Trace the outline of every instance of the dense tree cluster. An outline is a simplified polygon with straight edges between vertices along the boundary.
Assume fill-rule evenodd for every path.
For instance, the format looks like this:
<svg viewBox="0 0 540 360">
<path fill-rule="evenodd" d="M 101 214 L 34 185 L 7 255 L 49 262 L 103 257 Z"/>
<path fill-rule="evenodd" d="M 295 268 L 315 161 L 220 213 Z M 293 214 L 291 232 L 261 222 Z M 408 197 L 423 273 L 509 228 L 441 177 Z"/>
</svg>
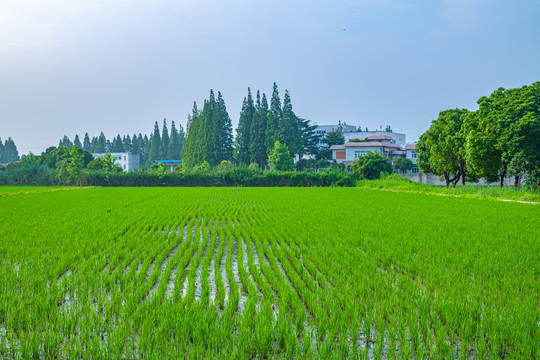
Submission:
<svg viewBox="0 0 540 360">
<path fill-rule="evenodd" d="M 188 120 L 186 128 L 186 138 L 182 150 L 182 160 L 185 167 L 192 167 L 200 164 L 206 161 L 212 166 L 218 165 L 224 160 L 228 161 L 232 160 L 233 149 L 232 144 L 232 124 L 222 95 L 218 90 L 218 95 L 216 100 L 213 90 L 210 90 L 210 98 L 204 102 L 202 110 L 199 110 L 196 103 L 194 103 L 192 114 L 188 116 Z"/>
<path fill-rule="evenodd" d="M 505 176 L 514 176 L 516 186 L 520 184 L 522 176 L 526 176 L 528 181 L 536 186 L 540 186 L 540 81 L 531 85 L 510 89 L 499 88 L 488 97 L 478 99 L 479 109 L 473 112 L 462 109 L 453 109 L 440 112 L 439 117 L 433 121 L 429 130 L 421 136 L 416 148 L 418 155 L 418 166 L 424 172 L 430 172 L 444 177 L 447 185 L 456 185 L 460 179 L 463 185 L 466 180 L 476 180 L 484 177 L 488 182 L 499 181 L 502 188 Z"/>
<path fill-rule="evenodd" d="M 90 153 L 123 152 L 129 152 L 140 155 L 141 166 L 146 166 L 148 167 L 158 159 L 180 159 L 184 138 L 184 130 L 181 124 L 177 129 L 174 121 L 171 122 L 171 129 L 169 134 L 166 118 L 163 122 L 162 132 L 161 133 L 157 122 L 155 122 L 154 131 L 150 136 L 140 134 L 126 135 L 122 136 L 119 134 L 115 137 L 108 140 L 102 131 L 98 136 L 91 137 L 86 132 L 81 143 L 79 135 L 75 135 L 73 143 L 66 134 L 59 142 L 59 147 L 69 148 L 74 146 Z"/>
<path fill-rule="evenodd" d="M 274 82 L 272 95 L 269 105 L 266 95 L 257 90 L 255 102 L 253 99 L 250 87 L 243 102 L 234 145 L 234 160 L 240 164 L 258 163 L 260 167 L 265 167 L 268 163 L 268 157 L 278 141 L 287 148 L 290 157 L 297 153 L 301 156 L 306 153 L 317 154 L 320 136 L 315 131 L 317 125 L 312 125 L 310 121 L 299 117 L 294 113 L 289 92 L 285 90 L 282 106 L 277 85 Z"/>
<path fill-rule="evenodd" d="M 14 142 L 10 136 L 3 144 L 1 138 L 0 139 L 0 164 L 6 164 L 12 162 L 18 161 L 19 159 L 19 155 L 18 150 Z"/>
</svg>

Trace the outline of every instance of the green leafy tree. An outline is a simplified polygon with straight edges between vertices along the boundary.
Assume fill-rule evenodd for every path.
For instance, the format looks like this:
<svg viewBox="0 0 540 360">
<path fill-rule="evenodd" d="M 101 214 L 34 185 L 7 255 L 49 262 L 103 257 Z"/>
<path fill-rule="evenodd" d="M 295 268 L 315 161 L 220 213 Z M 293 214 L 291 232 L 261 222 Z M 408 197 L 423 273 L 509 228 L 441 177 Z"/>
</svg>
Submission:
<svg viewBox="0 0 540 360">
<path fill-rule="evenodd" d="M 393 165 L 397 172 L 404 173 L 407 171 L 412 169 L 414 165 L 412 161 L 410 159 L 406 158 L 399 158 L 394 161 Z"/>
<path fill-rule="evenodd" d="M 505 177 L 509 174 L 515 176 L 517 186 L 521 175 L 526 174 L 534 175 L 540 166 L 539 162 L 540 142 L 538 135 L 540 127 L 540 81 L 530 85 L 511 89 L 499 88 L 488 97 L 483 97 L 478 100 L 479 107 L 474 118 L 471 132 L 467 138 L 466 152 L 468 162 L 475 171 L 484 176 L 493 178 L 498 175 L 502 188 Z"/>
<path fill-rule="evenodd" d="M 230 162 L 226 160 L 223 160 L 217 167 L 218 172 L 222 173 L 226 172 L 230 172 L 234 170 L 234 165 Z"/>
<path fill-rule="evenodd" d="M 267 153 L 269 153 L 274 147 L 276 141 L 279 140 L 279 124 L 281 120 L 281 100 L 280 100 L 278 88 L 276 82 L 273 85 L 273 91 L 270 104 L 270 108 L 268 114 L 267 124 L 266 131 L 266 143 Z"/>
<path fill-rule="evenodd" d="M 469 114 L 468 110 L 464 109 L 451 109 L 440 112 L 438 118 L 433 121 L 429 129 L 420 138 L 416 148 L 418 155 L 417 162 L 421 171 L 425 173 L 431 172 L 436 175 L 443 176 L 448 187 L 451 183 L 454 187 L 460 179 L 465 185 L 465 179 L 468 173 L 466 158 L 465 143 L 467 128 L 464 124 Z"/>
<path fill-rule="evenodd" d="M 392 164 L 389 159 L 380 155 L 378 151 L 375 151 L 359 157 L 355 160 L 351 166 L 351 171 L 356 179 L 364 179 L 371 180 L 380 178 L 382 174 L 389 174 L 393 172 Z"/>
<path fill-rule="evenodd" d="M 275 143 L 274 148 L 270 151 L 268 159 L 268 163 L 270 167 L 274 171 L 289 171 L 293 170 L 294 164 L 292 157 L 290 155 L 288 148 L 278 140 Z"/>
</svg>

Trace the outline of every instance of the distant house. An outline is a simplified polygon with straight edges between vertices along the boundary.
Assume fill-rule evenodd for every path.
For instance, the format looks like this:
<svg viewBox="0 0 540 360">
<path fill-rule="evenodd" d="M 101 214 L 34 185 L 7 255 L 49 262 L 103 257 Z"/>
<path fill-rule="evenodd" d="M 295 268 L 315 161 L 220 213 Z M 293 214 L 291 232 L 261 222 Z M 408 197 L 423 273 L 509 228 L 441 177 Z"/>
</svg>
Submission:
<svg viewBox="0 0 540 360">
<path fill-rule="evenodd" d="M 166 167 L 172 172 L 175 167 L 181 164 L 182 160 L 157 160 L 154 162 L 158 164 L 162 164 Z"/>
<path fill-rule="evenodd" d="M 316 134 L 321 135 L 321 138 L 318 144 L 320 147 L 326 145 L 323 141 L 324 136 L 329 132 L 338 131 L 345 133 L 348 132 L 352 132 L 356 131 L 356 126 L 349 125 L 343 124 L 337 124 L 333 125 L 318 125 L 315 131 Z"/>
<path fill-rule="evenodd" d="M 111 157 L 115 160 L 115 163 L 121 167 L 125 171 L 131 171 L 140 168 L 140 154 L 134 154 L 130 152 L 117 152 L 111 153 Z M 91 153 L 96 158 L 102 158 L 106 153 Z"/>
<path fill-rule="evenodd" d="M 379 134 L 377 135 L 372 135 L 367 137 L 367 141 L 363 142 L 347 142 L 342 145 L 335 145 L 331 146 L 332 154 L 332 159 L 337 163 L 343 163 L 346 165 L 351 165 L 358 157 L 363 156 L 371 152 L 377 151 L 381 155 L 390 159 L 399 158 L 408 158 L 412 161 L 414 165 L 413 169 L 407 172 L 418 172 L 418 168 L 416 165 L 416 159 L 415 144 L 407 144 L 403 147 L 402 145 L 396 143 L 393 137 L 386 134 L 383 135 Z"/>
</svg>

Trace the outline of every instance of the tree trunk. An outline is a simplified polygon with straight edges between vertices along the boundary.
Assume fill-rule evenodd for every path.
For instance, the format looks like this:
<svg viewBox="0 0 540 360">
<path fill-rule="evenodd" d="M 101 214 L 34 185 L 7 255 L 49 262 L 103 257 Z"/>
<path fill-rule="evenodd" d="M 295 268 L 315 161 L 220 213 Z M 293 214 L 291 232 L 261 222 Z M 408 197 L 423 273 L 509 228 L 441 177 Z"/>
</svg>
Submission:
<svg viewBox="0 0 540 360">
<path fill-rule="evenodd" d="M 460 164 L 460 169 L 462 185 L 463 187 L 465 184 L 466 179 L 465 178 L 465 165 L 462 161 Z"/>
<path fill-rule="evenodd" d="M 503 171 L 500 177 L 500 187 L 502 188 L 504 185 L 504 177 L 506 176 L 507 170 L 507 166 L 505 163 L 503 170 Z"/>
<path fill-rule="evenodd" d="M 516 188 L 520 185 L 521 181 L 520 182 L 521 178 L 519 175 L 517 175 L 515 176 L 514 187 Z"/>
<path fill-rule="evenodd" d="M 448 173 L 444 172 L 446 173 L 443 173 L 445 179 L 446 185 L 446 187 L 449 187 L 450 181 L 450 179 Z"/>
</svg>

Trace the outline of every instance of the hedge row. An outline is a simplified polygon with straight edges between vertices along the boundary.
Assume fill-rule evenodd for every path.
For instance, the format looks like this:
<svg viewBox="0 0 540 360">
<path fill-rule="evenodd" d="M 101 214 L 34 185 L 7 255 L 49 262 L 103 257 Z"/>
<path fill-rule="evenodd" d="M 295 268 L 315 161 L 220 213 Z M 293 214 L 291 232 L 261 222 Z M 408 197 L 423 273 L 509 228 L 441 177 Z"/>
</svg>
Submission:
<svg viewBox="0 0 540 360">
<path fill-rule="evenodd" d="M 201 173 L 191 174 L 169 173 L 159 175 L 155 173 L 138 171 L 134 172 L 107 173 L 100 171 L 85 171 L 78 183 L 88 186 L 216 186 L 236 186 L 273 187 L 277 186 L 286 187 L 339 186 L 355 186 L 355 181 L 348 173 L 331 171 L 320 173 L 316 173 L 304 171 L 300 172 L 272 172 L 268 171 L 253 172 L 248 169 L 236 169 L 230 172 L 214 173 Z M 64 179 L 59 179 L 57 171 L 47 168 L 38 168 L 31 171 L 24 171 L 20 168 L 0 171 L 0 184 L 9 185 L 77 185 L 73 183 L 69 183 Z"/>
</svg>

